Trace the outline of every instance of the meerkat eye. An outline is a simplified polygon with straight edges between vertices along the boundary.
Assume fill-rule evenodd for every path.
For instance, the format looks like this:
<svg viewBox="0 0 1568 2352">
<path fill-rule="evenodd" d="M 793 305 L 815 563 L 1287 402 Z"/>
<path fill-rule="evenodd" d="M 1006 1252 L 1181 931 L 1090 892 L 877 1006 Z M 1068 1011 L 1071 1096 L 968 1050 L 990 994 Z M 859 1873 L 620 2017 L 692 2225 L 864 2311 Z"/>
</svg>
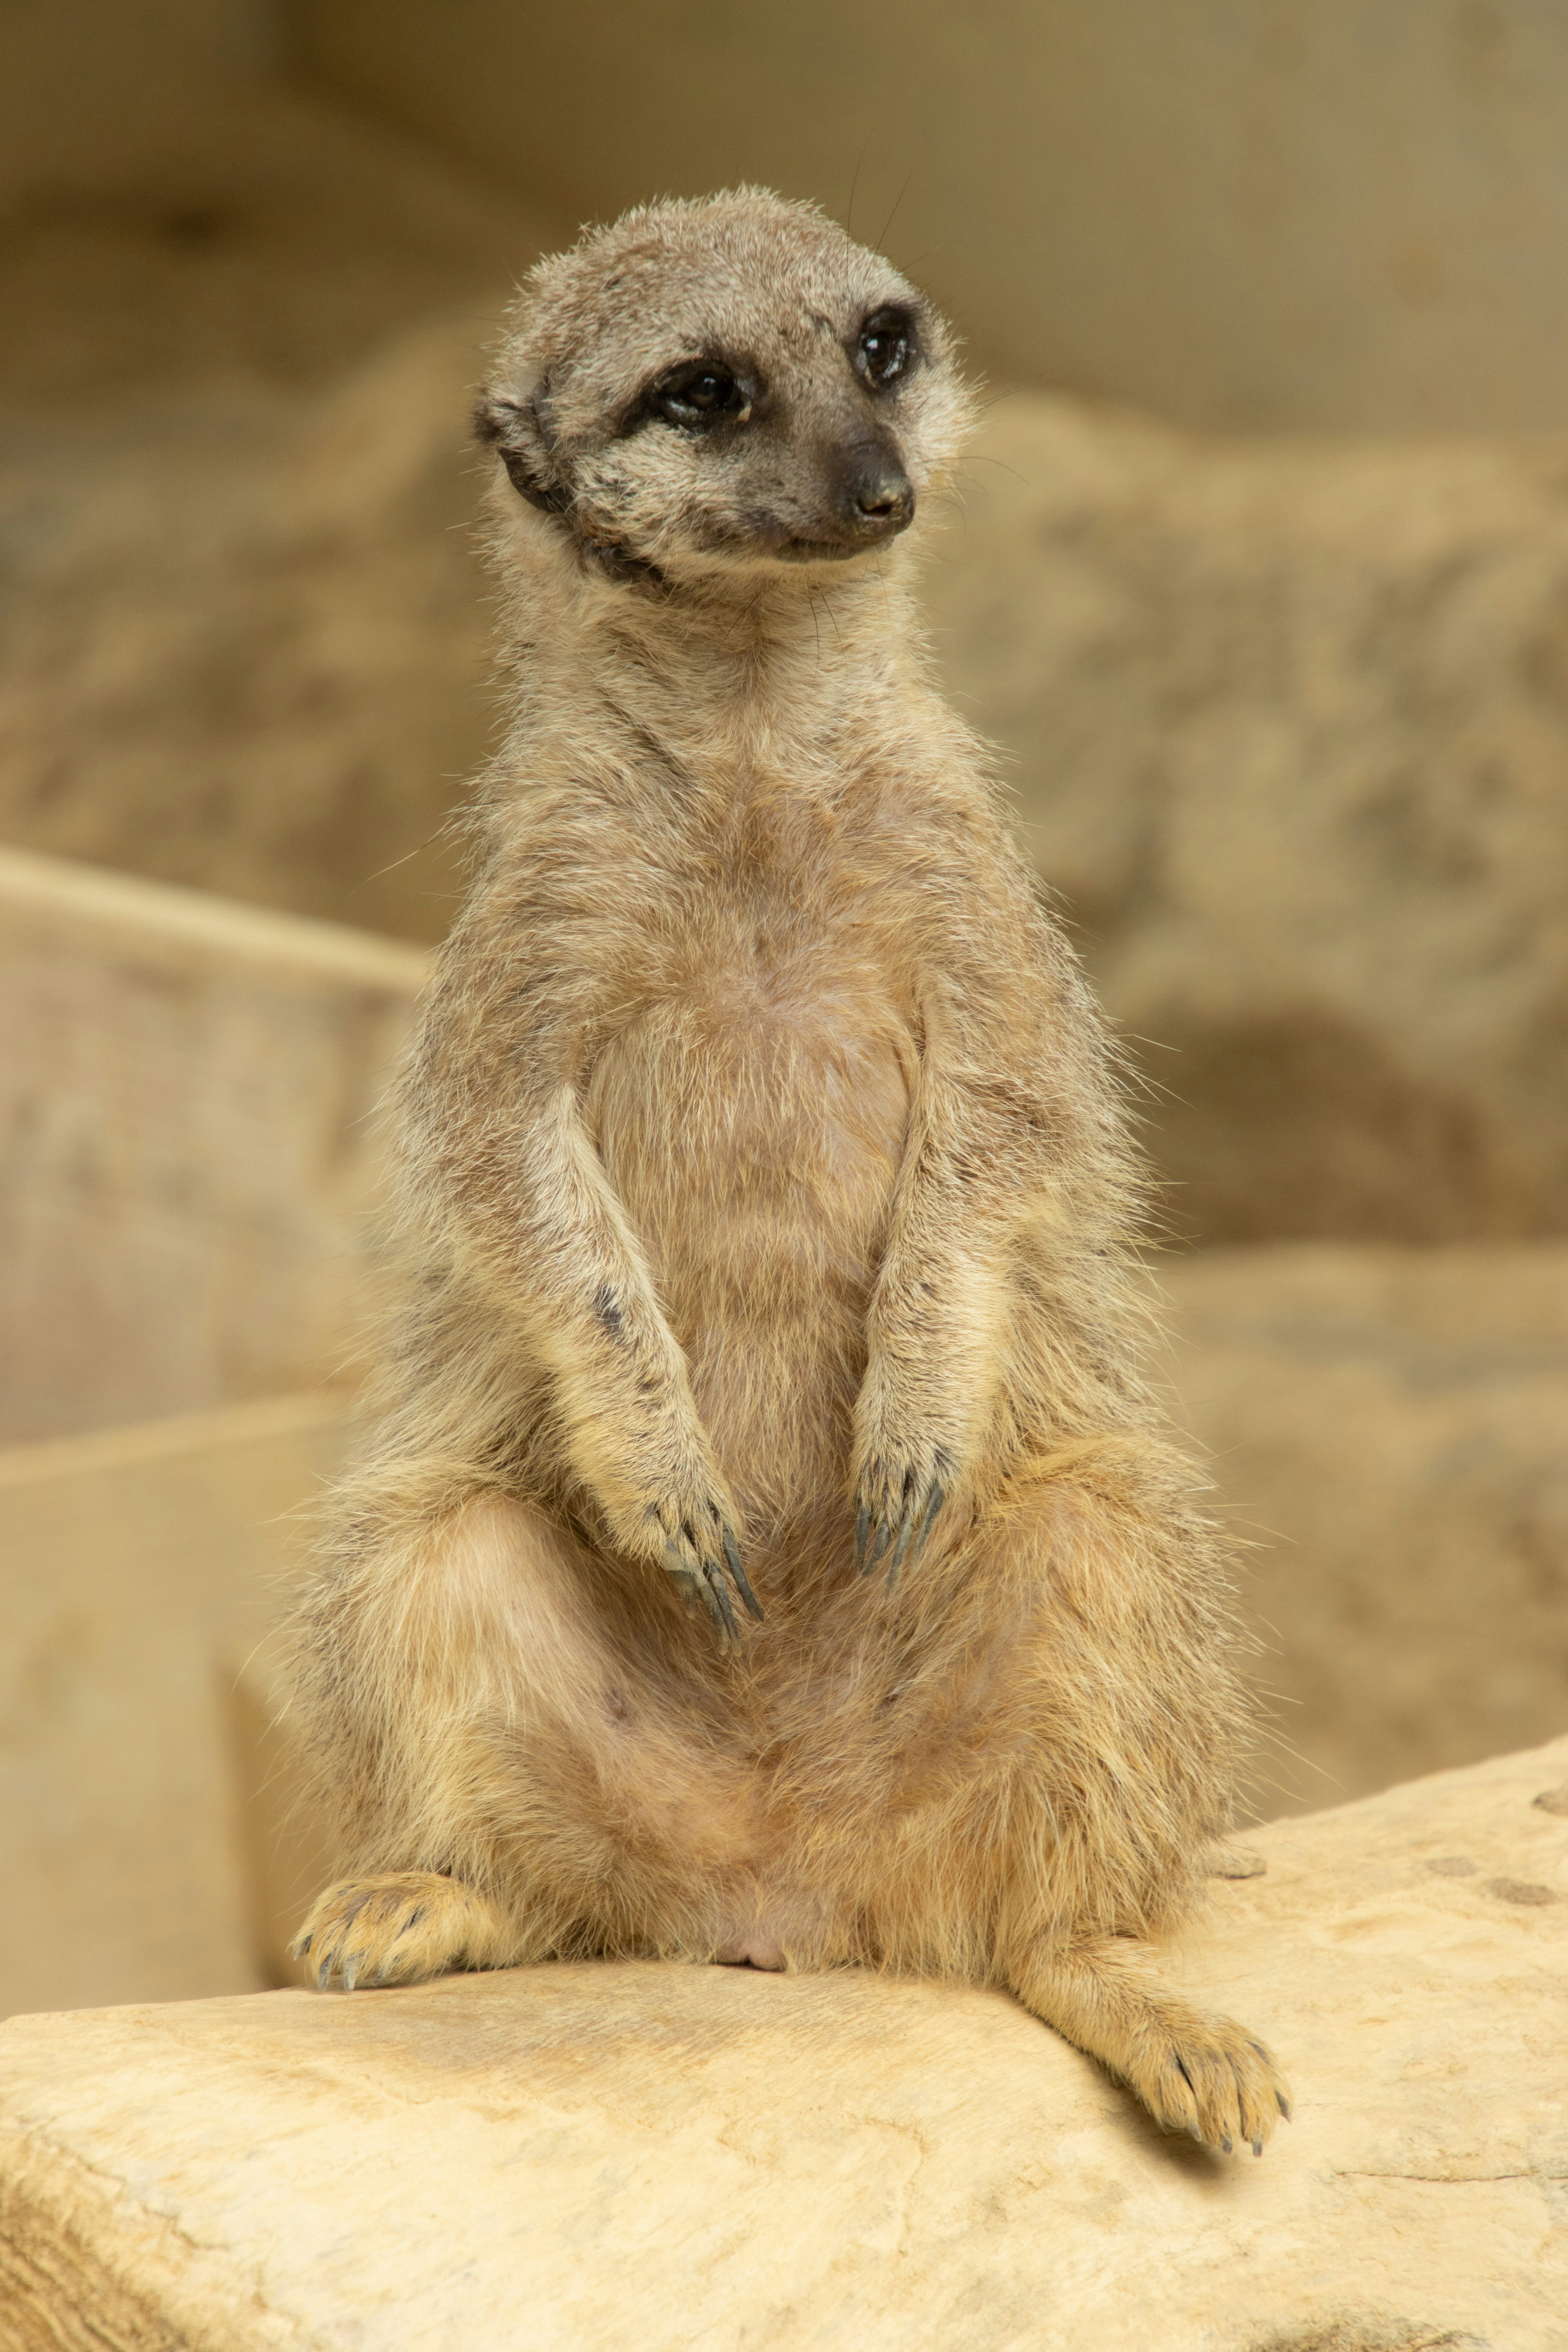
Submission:
<svg viewBox="0 0 1568 2352">
<path fill-rule="evenodd" d="M 906 311 L 888 306 L 873 313 L 862 326 L 855 356 L 858 370 L 874 388 L 889 384 L 907 372 L 913 348 L 911 326 Z"/>
<path fill-rule="evenodd" d="M 750 405 L 748 394 L 734 376 L 719 362 L 701 362 L 687 363 L 670 372 L 655 385 L 650 395 L 651 407 L 668 421 L 683 425 L 704 425 L 724 416 L 742 415 Z"/>
</svg>

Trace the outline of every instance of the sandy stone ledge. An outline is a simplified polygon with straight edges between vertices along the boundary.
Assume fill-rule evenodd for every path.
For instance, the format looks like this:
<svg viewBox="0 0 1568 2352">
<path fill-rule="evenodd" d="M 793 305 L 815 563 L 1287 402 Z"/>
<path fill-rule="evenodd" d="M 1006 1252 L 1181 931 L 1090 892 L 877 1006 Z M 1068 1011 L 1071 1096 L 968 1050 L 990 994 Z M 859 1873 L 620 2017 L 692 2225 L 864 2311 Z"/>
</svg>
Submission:
<svg viewBox="0 0 1568 2352">
<path fill-rule="evenodd" d="M 549 1967 L 346 1998 L 299 1992 L 15 2019 L 0 2032 L 0 2341 L 9 2352 L 295 2352 L 295 2347 L 637 2352 L 1558 2352 L 1568 2344 L 1568 2082 L 1563 1996 L 1568 1929 L 1567 1739 L 1254 1833 L 1265 1874 L 1215 1885 L 1213 1919 L 1182 1959 L 1188 1985 L 1268 2034 L 1293 2076 L 1299 2113 L 1262 2161 L 1224 2162 L 1156 2134 L 1092 2066 L 1002 1997 L 851 1975 L 793 1979 L 654 1965 Z"/>
</svg>

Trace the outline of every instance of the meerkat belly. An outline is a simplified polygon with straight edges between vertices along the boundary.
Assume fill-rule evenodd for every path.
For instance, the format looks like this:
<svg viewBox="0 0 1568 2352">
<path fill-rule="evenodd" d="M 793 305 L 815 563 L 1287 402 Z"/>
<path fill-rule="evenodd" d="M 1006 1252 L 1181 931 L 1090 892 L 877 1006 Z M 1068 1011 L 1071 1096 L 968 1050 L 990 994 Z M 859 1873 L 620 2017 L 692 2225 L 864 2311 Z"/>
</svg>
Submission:
<svg viewBox="0 0 1568 2352">
<path fill-rule="evenodd" d="M 718 980 L 705 992 L 659 1005 L 622 1034 L 598 1068 L 590 1108 L 603 1159 L 652 1265 L 661 1300 L 688 1357 L 697 1402 L 731 1477 L 765 1517 L 790 1509 L 841 1468 L 865 1358 L 865 1325 L 907 1126 L 912 1055 L 907 1033 L 888 1006 L 873 1002 L 801 1002 Z"/>
</svg>

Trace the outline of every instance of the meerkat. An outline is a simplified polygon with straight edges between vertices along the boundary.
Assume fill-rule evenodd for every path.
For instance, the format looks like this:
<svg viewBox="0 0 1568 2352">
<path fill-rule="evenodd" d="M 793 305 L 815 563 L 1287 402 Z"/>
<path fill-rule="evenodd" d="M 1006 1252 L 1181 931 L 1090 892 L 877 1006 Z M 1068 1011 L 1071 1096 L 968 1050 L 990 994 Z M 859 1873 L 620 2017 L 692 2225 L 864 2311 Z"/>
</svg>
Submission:
<svg viewBox="0 0 1568 2352">
<path fill-rule="evenodd" d="M 376 1436 L 342 1490 L 300 1627 L 300 1711 L 342 1834 L 343 1877 L 318 1899 L 296 1944 L 322 1986 L 402 1983 L 447 1969 L 604 1954 L 809 1969 L 850 1963 L 1000 1986 L 1206 2147 L 1261 2150 L 1288 2099 L 1265 2046 L 1161 1987 L 1150 1948 L 1188 1911 L 1216 1838 L 1247 1710 L 1234 1669 L 1225 1566 L 1143 1383 L 1131 1264 L 1143 1206 L 1111 1045 L 1072 953 L 1014 845 L 984 751 L 933 688 L 910 583 L 910 527 L 952 479 L 973 411 L 942 319 L 902 277 L 813 208 L 749 190 L 638 209 L 532 272 L 478 411 L 501 602 L 509 726 L 478 797 L 476 877 L 429 988 L 397 1098 L 404 1276 L 384 1354 Z"/>
</svg>

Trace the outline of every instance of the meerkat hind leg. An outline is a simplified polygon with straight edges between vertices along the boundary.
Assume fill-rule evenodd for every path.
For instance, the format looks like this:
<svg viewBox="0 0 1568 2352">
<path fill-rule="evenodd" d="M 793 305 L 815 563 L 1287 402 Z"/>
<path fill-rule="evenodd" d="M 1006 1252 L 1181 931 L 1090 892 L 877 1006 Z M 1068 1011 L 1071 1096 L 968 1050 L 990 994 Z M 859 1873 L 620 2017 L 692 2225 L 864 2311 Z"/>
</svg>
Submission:
<svg viewBox="0 0 1568 2352">
<path fill-rule="evenodd" d="M 1164 2129 L 1186 2133 L 1212 2150 L 1230 2154 L 1237 2145 L 1249 2145 L 1259 2157 L 1279 2117 L 1289 2118 L 1289 2087 L 1267 2048 L 1233 2020 L 1202 2011 L 1145 1979 L 1141 1949 L 1100 1941 L 1042 1954 L 1013 1975 L 1014 1989 L 1026 2007 L 1128 2085 Z"/>
<path fill-rule="evenodd" d="M 317 1900 L 290 1948 L 291 1956 L 312 1962 L 319 1988 L 324 1988 L 336 1977 L 349 1992 L 358 1985 L 408 1983 L 459 1966 L 484 1967 L 505 1963 L 514 1937 L 503 1913 L 482 1894 L 451 1877 L 421 1870 L 371 1874 L 333 1884 Z"/>
</svg>

